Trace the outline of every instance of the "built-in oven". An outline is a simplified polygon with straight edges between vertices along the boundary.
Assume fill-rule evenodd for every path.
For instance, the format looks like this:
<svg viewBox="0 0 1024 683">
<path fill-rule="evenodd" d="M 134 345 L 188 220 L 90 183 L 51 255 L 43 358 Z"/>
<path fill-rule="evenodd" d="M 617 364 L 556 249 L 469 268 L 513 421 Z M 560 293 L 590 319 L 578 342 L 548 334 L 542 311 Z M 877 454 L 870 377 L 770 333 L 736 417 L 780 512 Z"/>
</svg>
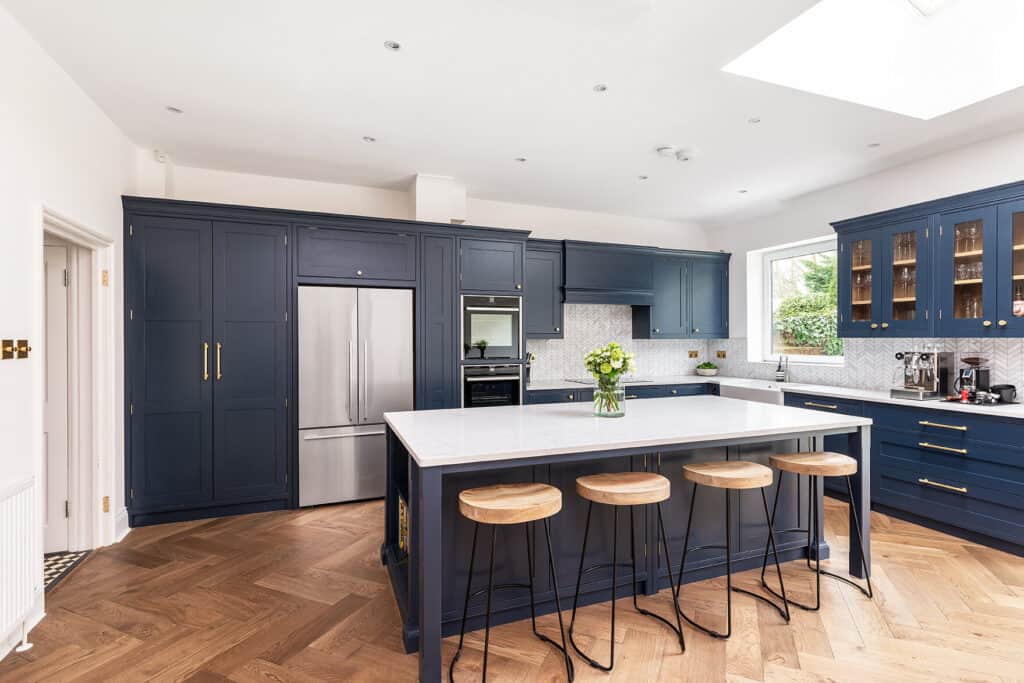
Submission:
<svg viewBox="0 0 1024 683">
<path fill-rule="evenodd" d="M 464 359 L 522 360 L 522 338 L 521 297 L 510 296 L 464 295 L 461 297 L 462 307 L 462 319 L 461 338 Z"/>
<path fill-rule="evenodd" d="M 463 384 L 462 406 L 466 408 L 494 406 L 519 405 L 522 401 L 522 365 L 474 365 L 464 366 L 462 370 Z"/>
</svg>

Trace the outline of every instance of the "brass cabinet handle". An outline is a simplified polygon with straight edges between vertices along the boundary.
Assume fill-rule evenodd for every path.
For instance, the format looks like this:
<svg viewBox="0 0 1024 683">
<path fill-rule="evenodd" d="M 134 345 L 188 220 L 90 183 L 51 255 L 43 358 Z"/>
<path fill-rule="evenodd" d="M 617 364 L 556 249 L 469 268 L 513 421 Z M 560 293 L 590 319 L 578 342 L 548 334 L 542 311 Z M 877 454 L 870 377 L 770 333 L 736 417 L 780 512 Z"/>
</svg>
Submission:
<svg viewBox="0 0 1024 683">
<path fill-rule="evenodd" d="M 804 404 L 805 406 L 821 408 L 832 410 L 837 410 L 839 405 L 833 404 L 828 404 L 818 403 L 810 401 L 805 401 Z"/>
<path fill-rule="evenodd" d="M 917 483 L 929 486 L 946 490 L 954 491 L 960 493 L 967 493 L 968 489 L 965 487 L 959 487 L 932 481 L 926 478 L 919 478 Z"/>
<path fill-rule="evenodd" d="M 876 323 L 871 323 L 870 328 L 872 329 L 876 329 L 880 326 Z"/>
<path fill-rule="evenodd" d="M 518 284 L 518 282 L 515 286 L 515 287 L 517 290 L 521 290 L 522 288 L 522 284 Z"/>
<path fill-rule="evenodd" d="M 567 400 L 569 401 L 573 401 L 574 399 L 574 395 L 571 393 L 567 395 Z"/>
<path fill-rule="evenodd" d="M 677 395 L 678 391 L 676 389 L 672 389 L 671 392 L 672 395 Z"/>
<path fill-rule="evenodd" d="M 362 269 L 356 271 L 356 275 L 358 276 L 362 276 L 364 273 Z"/>
<path fill-rule="evenodd" d="M 952 425 L 933 422 L 926 420 L 919 420 L 918 424 L 922 426 L 940 428 L 966 432 L 969 427 L 962 425 Z"/>
<path fill-rule="evenodd" d="M 887 329 L 889 327 L 889 323 L 883 322 L 881 325 L 882 330 L 883 329 Z"/>
<path fill-rule="evenodd" d="M 209 346 L 208 342 L 203 342 L 203 370 L 202 377 L 203 381 L 209 381 Z"/>
<path fill-rule="evenodd" d="M 960 454 L 963 455 L 967 455 L 968 453 L 967 449 L 956 448 L 939 445 L 926 442 L 918 442 L 919 447 Z"/>
<path fill-rule="evenodd" d="M 985 320 L 982 324 L 986 327 L 990 327 L 992 324 L 993 323 L 989 320 Z"/>
<path fill-rule="evenodd" d="M 635 399 L 639 397 L 636 395 L 625 394 L 625 399 Z"/>
<path fill-rule="evenodd" d="M 554 327 L 554 332 L 560 332 L 560 327 L 556 327 L 558 326 Z"/>
<path fill-rule="evenodd" d="M 1005 320 L 999 320 L 998 322 L 999 326 L 1003 327 L 1007 326 L 1008 322 Z"/>
<path fill-rule="evenodd" d="M 216 380 L 222 380 L 221 363 L 221 357 L 222 343 L 218 342 L 216 344 Z"/>
</svg>

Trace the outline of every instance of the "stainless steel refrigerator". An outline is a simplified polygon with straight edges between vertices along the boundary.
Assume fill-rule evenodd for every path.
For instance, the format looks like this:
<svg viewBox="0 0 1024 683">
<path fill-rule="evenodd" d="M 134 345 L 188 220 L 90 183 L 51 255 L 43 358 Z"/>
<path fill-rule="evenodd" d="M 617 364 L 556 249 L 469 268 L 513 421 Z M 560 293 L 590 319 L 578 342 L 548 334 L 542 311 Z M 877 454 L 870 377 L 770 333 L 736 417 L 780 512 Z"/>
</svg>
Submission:
<svg viewBox="0 0 1024 683">
<path fill-rule="evenodd" d="M 385 492 L 385 443 L 383 414 L 388 411 L 413 410 L 414 390 L 413 361 L 413 302 L 411 290 L 300 286 L 298 296 L 299 403 L 299 506 L 381 497 Z"/>
</svg>

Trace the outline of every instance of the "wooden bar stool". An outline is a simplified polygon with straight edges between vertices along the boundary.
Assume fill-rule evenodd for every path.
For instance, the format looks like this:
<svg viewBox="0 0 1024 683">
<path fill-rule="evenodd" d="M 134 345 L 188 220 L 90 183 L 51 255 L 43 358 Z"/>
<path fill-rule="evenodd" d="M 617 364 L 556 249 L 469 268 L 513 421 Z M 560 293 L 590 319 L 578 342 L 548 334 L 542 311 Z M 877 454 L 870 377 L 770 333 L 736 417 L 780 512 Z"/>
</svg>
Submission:
<svg viewBox="0 0 1024 683">
<path fill-rule="evenodd" d="M 858 520 L 853 504 L 853 495 L 850 477 L 857 473 L 858 463 L 854 458 L 834 452 L 810 452 L 806 453 L 780 454 L 769 457 L 770 464 L 781 472 L 770 523 L 773 527 L 786 472 L 793 473 L 799 482 L 800 475 L 808 475 L 810 490 L 808 500 L 808 526 L 806 530 L 800 527 L 781 530 L 776 533 L 807 532 L 808 548 L 814 548 L 815 558 L 816 597 L 814 607 L 792 600 L 787 601 L 805 610 L 816 611 L 820 608 L 820 576 L 824 574 L 840 580 L 858 589 L 870 599 L 874 597 L 870 581 L 870 572 L 866 559 L 862 559 L 867 585 L 866 589 L 849 578 L 821 569 L 819 548 L 821 543 L 820 532 L 821 522 L 819 518 L 817 500 L 820 493 L 820 485 L 826 476 L 845 477 L 850 503 L 850 509 L 861 550 L 862 558 L 866 558 Z M 766 545 L 761 577 L 763 587 L 777 597 L 781 597 L 766 583 L 765 576 L 768 549 Z M 811 570 L 811 559 L 808 553 L 807 566 Z"/>
<path fill-rule="evenodd" d="M 482 680 L 486 680 L 492 596 L 495 589 L 529 588 L 532 630 L 539 639 L 550 644 L 563 654 L 569 681 L 574 679 L 574 670 L 567 646 L 557 587 L 557 575 L 551 541 L 549 518 L 561 510 L 562 502 L 561 490 L 553 486 L 537 483 L 502 484 L 463 490 L 459 495 L 459 508 L 462 515 L 474 522 L 474 529 L 469 570 L 458 647 L 449 667 L 449 680 L 453 681 L 454 668 L 461 655 L 470 600 L 486 592 L 487 596 L 482 674 Z M 534 581 L 533 554 L 530 530 L 531 523 L 542 519 L 546 539 L 551 580 L 553 588 L 562 644 L 560 645 L 537 631 L 534 595 Z M 523 524 L 529 570 L 529 583 L 520 583 L 493 585 L 496 530 L 498 526 Z M 471 592 L 478 534 L 481 523 L 491 525 L 489 576 L 487 589 Z"/>
<path fill-rule="evenodd" d="M 719 461 L 715 462 L 688 464 L 683 466 L 684 479 L 694 482 L 675 595 L 676 609 L 689 624 L 714 638 L 728 638 L 731 634 L 731 595 L 733 591 L 749 595 L 774 607 L 786 621 L 790 620 L 788 604 L 785 598 L 785 589 L 771 525 L 765 490 L 773 481 L 773 471 L 768 467 L 756 463 L 743 461 Z M 698 485 L 725 490 L 726 555 L 727 575 L 727 627 L 724 633 L 712 630 L 696 622 L 684 613 L 677 602 L 681 591 L 686 558 L 689 551 L 723 547 L 720 543 L 689 547 L 689 540 Z M 733 587 L 731 577 L 732 568 L 731 559 L 732 552 L 731 531 L 731 495 L 734 490 L 755 489 L 760 489 L 765 516 L 769 531 L 769 539 L 775 558 L 776 567 L 782 591 L 782 607 L 765 597 L 744 589 Z"/>
<path fill-rule="evenodd" d="M 574 650 L 593 667 L 607 672 L 613 670 L 615 655 L 615 630 L 617 569 L 619 565 L 617 554 L 618 507 L 628 506 L 630 518 L 630 546 L 633 604 L 637 612 L 661 621 L 676 633 L 682 652 L 685 648 L 680 618 L 677 611 L 674 625 L 663 617 L 640 607 L 637 594 L 634 506 L 656 504 L 658 525 L 666 563 L 669 563 L 669 549 L 662 516 L 661 503 L 670 497 L 670 481 L 657 473 L 641 472 L 624 472 L 582 476 L 576 479 L 577 494 L 589 501 L 577 582 L 569 628 L 569 640 Z M 585 574 L 608 567 L 612 568 L 611 601 L 610 659 L 608 666 L 603 665 L 583 652 L 572 639 L 582 579 Z M 613 506 L 613 538 L 611 562 L 592 566 L 585 569 L 584 565 L 592 511 L 594 503 Z M 669 570 L 670 586 L 674 597 L 675 587 Z"/>
</svg>

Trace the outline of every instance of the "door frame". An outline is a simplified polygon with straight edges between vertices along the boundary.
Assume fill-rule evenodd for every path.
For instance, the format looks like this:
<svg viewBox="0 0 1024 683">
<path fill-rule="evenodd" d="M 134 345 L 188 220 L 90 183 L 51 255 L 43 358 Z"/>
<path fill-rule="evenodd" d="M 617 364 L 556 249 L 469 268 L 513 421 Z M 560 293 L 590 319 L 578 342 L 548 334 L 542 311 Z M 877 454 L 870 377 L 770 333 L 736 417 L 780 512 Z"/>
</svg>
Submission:
<svg viewBox="0 0 1024 683">
<path fill-rule="evenodd" d="M 44 292 L 43 299 L 44 333 L 40 338 L 42 347 L 42 364 L 44 368 L 44 393 L 49 400 L 44 408 L 43 427 L 47 436 L 43 453 L 44 473 L 40 487 L 41 497 L 47 502 L 42 507 L 44 523 L 43 554 L 71 550 L 70 493 L 72 488 L 71 475 L 72 417 L 70 412 L 71 400 L 71 376 L 72 330 L 75 325 L 71 306 L 77 292 L 69 277 L 77 274 L 77 247 L 44 231 Z M 63 401 L 64 423 L 63 427 L 64 439 L 63 488 L 58 498 L 63 498 L 68 506 L 64 511 L 64 542 L 58 549 L 49 544 L 49 530 L 57 521 L 51 516 L 55 478 L 49 451 L 54 441 L 54 424 L 48 421 L 49 402 Z M 51 395 L 53 380 L 51 364 L 59 352 L 57 346 L 51 346 L 54 339 L 54 330 L 50 328 L 51 307 L 59 296 L 64 299 L 62 317 L 64 340 L 63 347 L 64 364 L 61 396 Z M 50 249 L 59 250 L 63 253 L 61 268 L 64 272 L 64 282 L 59 285 L 51 284 L 48 254 Z M 53 291 L 51 287 L 57 287 L 59 291 Z"/>
<path fill-rule="evenodd" d="M 114 519 L 104 528 L 103 497 L 114 463 L 99 456 L 108 445 L 113 446 L 113 429 L 109 421 L 117 415 L 110 407 L 114 405 L 113 384 L 104 380 L 114 371 L 112 358 L 105 358 L 102 351 L 113 349 L 112 317 L 107 309 L 110 266 L 114 241 L 46 207 L 41 206 L 42 243 L 53 237 L 69 245 L 68 322 L 68 503 L 69 507 L 68 544 L 70 551 L 85 550 L 118 540 Z M 100 273 L 106 273 L 106 284 L 101 280 Z"/>
</svg>

